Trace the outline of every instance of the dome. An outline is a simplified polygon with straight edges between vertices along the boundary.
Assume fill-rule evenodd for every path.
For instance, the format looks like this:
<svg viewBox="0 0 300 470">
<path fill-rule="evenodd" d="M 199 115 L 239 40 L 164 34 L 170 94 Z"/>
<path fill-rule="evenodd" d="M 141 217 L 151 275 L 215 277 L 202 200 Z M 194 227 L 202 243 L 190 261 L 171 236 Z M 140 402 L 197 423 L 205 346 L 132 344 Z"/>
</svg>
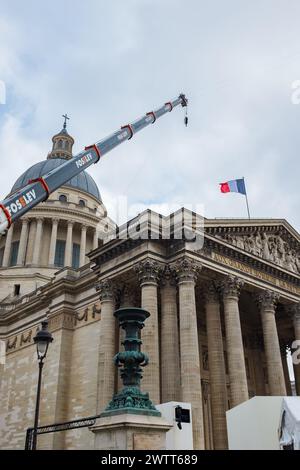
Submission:
<svg viewBox="0 0 300 470">
<path fill-rule="evenodd" d="M 31 167 L 20 176 L 15 183 L 11 190 L 11 194 L 27 184 L 29 179 L 35 179 L 44 175 L 50 171 L 58 167 L 66 162 L 66 160 L 59 158 L 53 158 L 36 163 Z M 71 179 L 63 185 L 83 191 L 91 195 L 100 201 L 101 201 L 101 196 L 97 185 L 93 179 L 86 171 L 82 171 L 81 173 Z"/>
</svg>

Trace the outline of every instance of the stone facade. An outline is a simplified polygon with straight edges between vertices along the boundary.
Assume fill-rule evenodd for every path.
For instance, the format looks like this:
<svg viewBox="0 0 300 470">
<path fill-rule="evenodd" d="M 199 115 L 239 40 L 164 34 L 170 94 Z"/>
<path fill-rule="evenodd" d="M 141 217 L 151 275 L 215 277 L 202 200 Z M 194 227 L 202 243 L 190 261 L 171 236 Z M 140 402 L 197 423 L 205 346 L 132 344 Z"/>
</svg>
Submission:
<svg viewBox="0 0 300 470">
<path fill-rule="evenodd" d="M 225 411 L 255 395 L 283 395 L 291 392 L 286 361 L 286 350 L 299 335 L 300 275 L 240 249 L 216 235 L 221 231 L 237 231 L 241 224 L 245 230 L 246 221 L 217 221 L 205 220 L 204 248 L 192 250 L 193 245 L 182 240 L 142 239 L 119 239 L 108 241 L 91 252 L 88 263 L 76 270 L 66 267 L 50 275 L 51 279 L 32 292 L 11 301 L 0 304 L 0 338 L 6 342 L 6 363 L 0 366 L 0 410 L 1 448 L 23 448 L 26 428 L 32 426 L 36 392 L 37 368 L 33 338 L 41 320 L 47 317 L 54 340 L 50 346 L 44 369 L 40 421 L 40 425 L 71 420 L 99 414 L 106 406 L 112 395 L 121 385 L 112 362 L 113 356 L 121 346 L 119 333 L 113 315 L 114 309 L 124 305 L 141 306 L 149 310 L 151 314 L 142 333 L 143 349 L 149 356 L 150 362 L 144 373 L 143 389 L 149 392 L 154 404 L 172 400 L 192 402 L 194 445 L 197 449 L 221 449 L 227 446 Z M 38 443 L 39 448 L 71 449 L 94 448 L 94 436 L 87 428 L 39 436 Z M 280 232 L 293 237 L 294 246 L 299 246 L 300 238 L 285 221 L 247 221 L 248 229 L 259 230 L 263 227 L 281 227 Z M 299 395 L 299 373 L 295 368 L 297 391 Z"/>
</svg>

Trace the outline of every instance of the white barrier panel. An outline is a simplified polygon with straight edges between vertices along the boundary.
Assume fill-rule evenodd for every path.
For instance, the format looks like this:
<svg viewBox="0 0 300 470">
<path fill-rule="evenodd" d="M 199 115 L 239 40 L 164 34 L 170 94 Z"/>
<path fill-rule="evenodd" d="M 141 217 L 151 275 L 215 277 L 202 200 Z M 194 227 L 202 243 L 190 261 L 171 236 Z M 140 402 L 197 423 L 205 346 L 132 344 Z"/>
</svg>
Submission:
<svg viewBox="0 0 300 470">
<path fill-rule="evenodd" d="M 278 430 L 280 422 L 281 409 L 283 397 L 260 396 L 254 397 L 247 401 L 233 408 L 226 413 L 229 447 L 230 450 L 280 450 Z"/>
<path fill-rule="evenodd" d="M 191 411 L 191 403 L 175 402 L 167 402 L 169 403 L 160 404 L 155 406 L 161 413 L 164 419 L 174 426 L 166 433 L 166 450 L 193 450 L 192 418 Z"/>
</svg>

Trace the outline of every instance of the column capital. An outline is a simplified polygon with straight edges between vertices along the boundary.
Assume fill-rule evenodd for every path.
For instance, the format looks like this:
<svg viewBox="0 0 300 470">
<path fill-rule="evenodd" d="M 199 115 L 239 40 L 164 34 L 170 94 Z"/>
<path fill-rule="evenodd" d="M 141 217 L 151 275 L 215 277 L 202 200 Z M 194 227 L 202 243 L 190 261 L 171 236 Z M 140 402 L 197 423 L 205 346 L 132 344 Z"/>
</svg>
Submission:
<svg viewBox="0 0 300 470">
<path fill-rule="evenodd" d="M 161 268 L 160 264 L 153 260 L 149 258 L 147 258 L 136 265 L 135 264 L 134 269 L 138 276 L 140 284 L 143 285 L 143 284 L 152 283 L 157 284 L 160 276 Z"/>
<path fill-rule="evenodd" d="M 81 223 L 81 230 L 87 230 L 88 228 L 87 224 L 83 223 Z"/>
<path fill-rule="evenodd" d="M 167 265 L 166 265 L 161 272 L 160 283 L 162 287 L 171 286 L 176 286 L 176 271 L 173 266 Z"/>
<path fill-rule="evenodd" d="M 240 292 L 244 284 L 244 281 L 236 276 L 230 275 L 228 275 L 225 279 L 220 282 L 219 287 L 224 297 L 234 297 L 239 298 Z"/>
<path fill-rule="evenodd" d="M 213 303 L 215 303 L 219 302 L 219 298 L 218 285 L 212 280 L 207 280 L 203 285 L 203 292 L 206 302 Z"/>
<path fill-rule="evenodd" d="M 37 218 L 36 216 L 36 221 L 38 224 L 42 224 L 44 221 L 44 217 L 40 216 L 38 216 Z"/>
<path fill-rule="evenodd" d="M 67 224 L 68 226 L 72 226 L 73 228 L 74 222 L 73 220 L 67 220 Z"/>
<path fill-rule="evenodd" d="M 258 307 L 262 313 L 264 310 L 274 311 L 275 314 L 275 308 L 278 300 L 280 296 L 279 294 L 273 291 L 267 290 L 264 291 L 256 295 L 256 300 Z"/>
<path fill-rule="evenodd" d="M 108 279 L 104 279 L 96 283 L 95 286 L 96 290 L 99 294 L 99 295 L 101 302 L 108 301 L 113 301 L 115 297 L 115 287 L 112 281 Z"/>
<path fill-rule="evenodd" d="M 51 219 L 52 221 L 53 226 L 54 224 L 58 224 L 60 220 L 59 218 L 55 218 L 55 217 Z"/>
<path fill-rule="evenodd" d="M 174 265 L 178 280 L 179 283 L 184 282 L 191 282 L 191 281 L 195 282 L 202 268 L 202 264 L 192 259 L 187 257 L 182 257 L 184 258 L 179 259 Z"/>
<path fill-rule="evenodd" d="M 21 221 L 22 225 L 28 225 L 29 221 L 29 218 L 27 217 L 23 218 L 21 218 L 20 223 Z"/>
</svg>

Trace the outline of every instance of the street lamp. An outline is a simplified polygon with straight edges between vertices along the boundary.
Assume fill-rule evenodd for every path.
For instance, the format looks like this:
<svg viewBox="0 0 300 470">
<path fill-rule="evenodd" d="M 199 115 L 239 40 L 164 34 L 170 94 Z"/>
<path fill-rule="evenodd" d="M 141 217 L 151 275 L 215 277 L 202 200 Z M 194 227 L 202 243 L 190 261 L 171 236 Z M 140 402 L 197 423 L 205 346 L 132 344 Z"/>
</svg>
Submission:
<svg viewBox="0 0 300 470">
<path fill-rule="evenodd" d="M 48 325 L 48 321 L 42 321 L 42 329 L 38 331 L 35 337 L 33 338 L 37 348 L 37 354 L 39 366 L 38 384 L 37 389 L 36 406 L 35 413 L 34 426 L 32 446 L 32 450 L 36 450 L 37 438 L 37 432 L 39 415 L 40 397 L 41 387 L 42 371 L 44 363 L 43 361 L 46 357 L 47 352 L 49 344 L 54 340 L 51 334 L 47 329 Z"/>
</svg>

